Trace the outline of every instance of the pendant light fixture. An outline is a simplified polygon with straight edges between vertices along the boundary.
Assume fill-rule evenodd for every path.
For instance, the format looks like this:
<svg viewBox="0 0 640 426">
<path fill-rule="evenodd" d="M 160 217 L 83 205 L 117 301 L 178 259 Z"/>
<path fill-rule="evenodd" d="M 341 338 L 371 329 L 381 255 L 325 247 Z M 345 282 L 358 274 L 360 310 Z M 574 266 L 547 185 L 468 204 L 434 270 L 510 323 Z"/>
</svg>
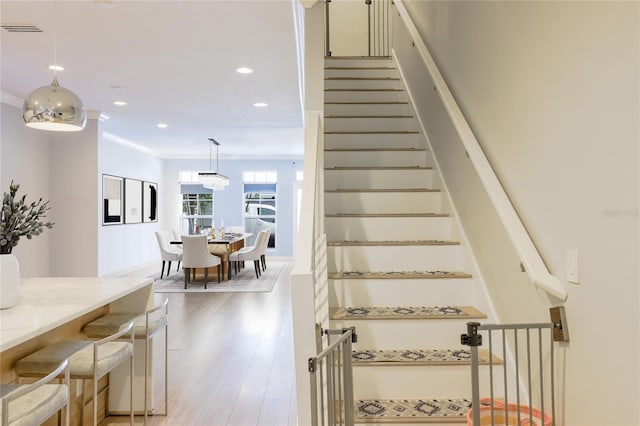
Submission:
<svg viewBox="0 0 640 426">
<path fill-rule="evenodd" d="M 219 163 L 219 155 L 218 151 L 220 143 L 213 139 L 214 138 L 209 138 L 210 143 L 209 168 L 211 171 L 211 161 L 212 145 L 216 145 L 216 171 L 198 172 L 198 178 L 199 182 L 203 184 L 204 187 L 214 190 L 224 190 L 225 187 L 229 185 L 229 178 L 223 175 L 219 174 L 218 161 Z"/>
<path fill-rule="evenodd" d="M 57 78 L 55 76 L 50 86 L 41 87 L 35 90 L 28 96 L 23 105 L 23 119 L 27 127 L 44 130 L 53 131 L 80 131 L 84 129 L 86 122 L 86 111 L 82 102 L 78 96 L 71 91 L 59 85 Z"/>
<path fill-rule="evenodd" d="M 23 119 L 26 126 L 37 129 L 52 131 L 80 131 L 84 129 L 86 122 L 86 110 L 80 98 L 73 92 L 59 85 L 56 72 L 51 85 L 38 88 L 29 94 L 23 105 Z M 54 35 L 54 65 L 58 65 L 57 60 L 57 42 Z M 57 9 L 57 2 L 53 5 Z"/>
</svg>

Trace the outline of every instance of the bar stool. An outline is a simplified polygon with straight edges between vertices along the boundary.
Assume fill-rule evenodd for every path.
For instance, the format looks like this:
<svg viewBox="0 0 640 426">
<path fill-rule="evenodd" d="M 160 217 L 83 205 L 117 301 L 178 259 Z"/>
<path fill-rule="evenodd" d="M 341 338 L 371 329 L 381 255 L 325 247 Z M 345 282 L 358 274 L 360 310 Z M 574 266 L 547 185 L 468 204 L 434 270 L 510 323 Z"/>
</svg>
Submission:
<svg viewBox="0 0 640 426">
<path fill-rule="evenodd" d="M 66 358 L 54 371 L 34 383 L 26 385 L 0 385 L 0 394 L 1 398 L 0 413 L 1 426 L 20 425 L 39 425 L 65 407 L 65 426 L 69 426 L 69 418 L 70 414 L 69 403 L 70 376 L 69 367 L 69 362 Z M 54 379 L 64 373 L 64 384 L 48 384 Z"/>
<path fill-rule="evenodd" d="M 144 394 L 144 424 L 147 424 L 148 408 L 148 393 L 149 363 L 149 343 L 157 332 L 163 329 L 165 330 L 165 387 L 164 391 L 165 401 L 165 412 L 158 415 L 168 415 L 168 299 L 165 299 L 162 303 L 142 314 L 134 313 L 112 313 L 101 317 L 91 322 L 84 326 L 83 331 L 86 336 L 91 339 L 101 338 L 116 333 L 129 322 L 133 322 L 134 326 L 134 335 L 136 339 L 145 339 L 145 347 L 144 351 L 145 363 Z"/>
<path fill-rule="evenodd" d="M 93 380 L 93 425 L 97 426 L 97 413 L 98 407 L 97 398 L 98 380 L 110 372 L 129 358 L 130 362 L 130 424 L 134 425 L 133 398 L 133 379 L 134 375 L 133 350 L 134 335 L 132 321 L 127 326 L 117 333 L 95 342 L 87 341 L 60 341 L 35 352 L 17 362 L 15 366 L 16 375 L 20 378 L 25 377 L 40 377 L 48 375 L 62 360 L 69 358 L 70 378 L 82 380 L 89 379 Z M 130 332 L 130 341 L 115 341 Z"/>
</svg>

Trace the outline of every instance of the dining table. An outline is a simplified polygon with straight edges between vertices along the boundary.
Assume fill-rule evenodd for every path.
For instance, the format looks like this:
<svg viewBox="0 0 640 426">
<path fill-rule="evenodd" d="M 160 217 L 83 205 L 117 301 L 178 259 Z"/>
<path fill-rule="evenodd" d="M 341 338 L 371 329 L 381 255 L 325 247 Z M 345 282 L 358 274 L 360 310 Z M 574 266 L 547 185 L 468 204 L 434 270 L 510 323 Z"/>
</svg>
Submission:
<svg viewBox="0 0 640 426">
<path fill-rule="evenodd" d="M 253 235 L 252 233 L 226 233 L 223 235 L 217 235 L 213 238 L 209 235 L 207 240 L 208 246 L 208 250 L 210 253 L 219 257 L 221 261 L 221 265 L 222 269 L 221 274 L 223 280 L 227 282 L 230 278 L 230 271 L 228 265 L 228 260 L 229 254 L 241 249 L 245 246 L 245 242 L 247 238 Z M 204 268 L 201 268 L 201 270 L 197 270 L 195 276 L 196 281 L 204 279 Z M 217 267 L 213 267 L 209 269 L 208 276 L 217 276 Z M 181 245 L 182 241 L 170 241 L 170 244 L 177 245 Z"/>
</svg>

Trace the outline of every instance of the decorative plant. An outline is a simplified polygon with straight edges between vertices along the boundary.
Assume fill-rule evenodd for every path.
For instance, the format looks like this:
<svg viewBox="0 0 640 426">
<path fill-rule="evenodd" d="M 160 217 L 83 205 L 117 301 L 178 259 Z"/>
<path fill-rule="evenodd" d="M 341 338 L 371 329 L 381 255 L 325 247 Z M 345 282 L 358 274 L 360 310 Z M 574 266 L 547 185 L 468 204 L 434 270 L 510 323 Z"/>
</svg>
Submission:
<svg viewBox="0 0 640 426">
<path fill-rule="evenodd" d="M 49 201 L 43 202 L 42 197 L 36 202 L 29 203 L 25 201 L 26 194 L 16 200 L 16 194 L 20 186 L 11 182 L 9 188 L 9 193 L 4 192 L 0 221 L 0 254 L 9 254 L 18 243 L 20 237 L 24 236 L 28 239 L 41 234 L 45 227 L 51 229 L 55 223 L 41 221 L 46 215 L 46 211 L 50 210 Z"/>
</svg>

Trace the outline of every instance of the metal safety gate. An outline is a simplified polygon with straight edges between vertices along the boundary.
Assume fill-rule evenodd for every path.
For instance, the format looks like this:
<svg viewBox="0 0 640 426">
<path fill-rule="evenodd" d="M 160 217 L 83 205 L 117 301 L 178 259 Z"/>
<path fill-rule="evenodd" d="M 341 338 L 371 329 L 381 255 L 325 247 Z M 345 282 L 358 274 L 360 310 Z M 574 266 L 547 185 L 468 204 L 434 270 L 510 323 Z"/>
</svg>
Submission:
<svg viewBox="0 0 640 426">
<path fill-rule="evenodd" d="M 337 330 L 323 330 L 329 340 L 331 335 L 339 334 L 341 336 L 315 357 L 308 358 L 308 370 L 310 374 L 311 400 L 311 414 L 313 426 L 336 426 L 340 425 L 349 426 L 354 425 L 354 408 L 352 361 L 352 344 L 357 341 L 354 327 Z"/>
<path fill-rule="evenodd" d="M 518 425 L 525 424 L 551 426 L 555 424 L 556 414 L 556 381 L 555 374 L 556 366 L 554 342 L 568 341 L 564 311 L 552 307 L 552 322 L 548 323 L 517 324 L 503 325 L 472 322 L 467 324 L 467 333 L 461 336 L 461 343 L 470 347 L 471 359 L 472 406 L 468 416 L 469 425 L 478 426 Z M 483 345 L 483 340 L 488 343 L 488 369 L 481 369 L 480 362 L 479 347 Z M 503 360 L 495 361 L 493 354 L 500 356 Z M 557 321 L 554 317 L 553 308 L 557 310 Z"/>
</svg>

